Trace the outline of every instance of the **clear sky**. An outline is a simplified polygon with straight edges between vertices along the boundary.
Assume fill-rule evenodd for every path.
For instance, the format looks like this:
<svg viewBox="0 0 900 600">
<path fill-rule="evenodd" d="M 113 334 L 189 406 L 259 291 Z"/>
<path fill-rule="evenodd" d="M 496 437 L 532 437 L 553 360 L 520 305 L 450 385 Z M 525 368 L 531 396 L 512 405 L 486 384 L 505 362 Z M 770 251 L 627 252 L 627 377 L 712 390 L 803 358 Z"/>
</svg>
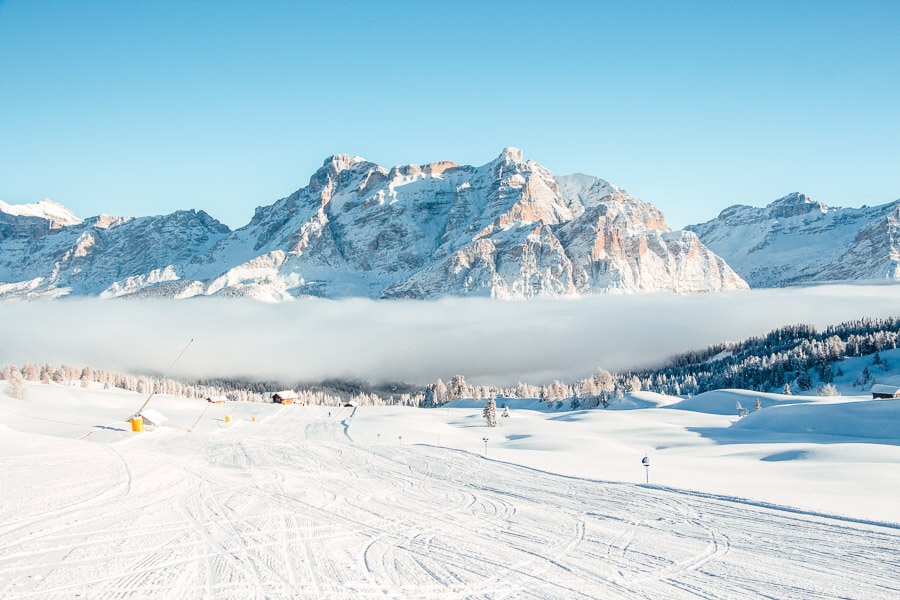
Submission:
<svg viewBox="0 0 900 600">
<path fill-rule="evenodd" d="M 900 198 L 900 1 L 583 1 L 332 2 L 155 0 L 151 2 L 84 0 L 0 0 L 0 199 L 16 205 L 50 197 L 84 218 L 101 213 L 138 216 L 201 208 L 233 228 L 247 224 L 257 206 L 269 204 L 303 186 L 329 154 L 356 154 L 385 166 L 446 160 L 481 166 L 510 145 L 559 174 L 582 172 L 605 178 L 662 209 L 673 229 L 710 219 L 732 203 L 762 206 L 795 190 L 834 206 L 878 205 Z"/>
</svg>

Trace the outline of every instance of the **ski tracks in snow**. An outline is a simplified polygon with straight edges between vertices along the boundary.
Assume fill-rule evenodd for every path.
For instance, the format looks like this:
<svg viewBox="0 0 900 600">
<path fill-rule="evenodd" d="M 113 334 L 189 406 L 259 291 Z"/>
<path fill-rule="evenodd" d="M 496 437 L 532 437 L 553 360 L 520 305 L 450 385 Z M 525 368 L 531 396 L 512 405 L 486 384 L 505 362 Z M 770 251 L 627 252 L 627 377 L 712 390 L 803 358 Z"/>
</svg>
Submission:
<svg viewBox="0 0 900 600">
<path fill-rule="evenodd" d="M 3 462 L 23 471 L 50 464 L 38 477 L 45 489 L 23 482 L 0 500 L 0 595 L 5 598 L 328 598 L 430 598 L 489 599 L 822 597 L 889 598 L 900 596 L 899 529 L 805 514 L 669 489 L 581 480 L 498 462 L 468 452 L 428 446 L 364 445 L 353 442 L 353 411 L 289 407 L 263 422 L 210 433 L 150 435 L 113 445 L 83 443 L 73 455 L 17 457 Z"/>
</svg>

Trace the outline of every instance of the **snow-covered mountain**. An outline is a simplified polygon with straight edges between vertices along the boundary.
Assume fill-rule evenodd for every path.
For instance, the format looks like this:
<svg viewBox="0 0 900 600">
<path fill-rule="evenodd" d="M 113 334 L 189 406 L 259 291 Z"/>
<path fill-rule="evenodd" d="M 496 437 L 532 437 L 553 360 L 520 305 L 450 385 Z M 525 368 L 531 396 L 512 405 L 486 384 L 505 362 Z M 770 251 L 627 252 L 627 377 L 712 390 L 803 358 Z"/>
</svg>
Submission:
<svg viewBox="0 0 900 600">
<path fill-rule="evenodd" d="M 180 280 L 180 270 L 230 233 L 229 229 L 203 212 L 179 211 L 168 215 L 142 218 L 98 216 L 63 226 L 52 226 L 43 216 L 29 216 L 27 221 L 16 221 L 0 210 L 0 219 L 6 218 L 6 227 L 0 226 L 0 274 L 0 297 L 27 298 L 55 297 L 66 295 L 119 295 L 141 289 L 150 289 L 162 282 Z"/>
<path fill-rule="evenodd" d="M 258 208 L 249 224 L 233 232 L 204 212 L 179 212 L 164 216 L 141 218 L 96 217 L 88 220 L 40 225 L 50 217 L 34 216 L 39 226 L 19 227 L 13 212 L 6 209 L 0 237 L 0 297 L 43 297 L 69 294 L 115 296 L 135 294 L 182 298 L 199 295 L 235 295 L 277 301 L 299 296 L 395 298 L 432 298 L 449 295 L 519 299 L 540 296 L 571 296 L 609 291 L 693 293 L 747 288 L 746 283 L 691 232 L 668 230 L 661 211 L 600 179 L 583 175 L 557 176 L 536 162 L 524 160 L 521 150 L 507 147 L 497 159 L 477 168 L 445 162 L 384 168 L 358 157 L 330 156 L 305 187 L 271 205 Z"/>
<path fill-rule="evenodd" d="M 874 207 L 850 208 L 829 207 L 802 194 L 794 193 L 775 201 L 764 208 L 736 205 L 723 210 L 716 219 L 686 228 L 696 233 L 702 242 L 724 259 L 753 287 L 776 287 L 806 283 L 848 280 L 885 280 L 900 281 L 900 200 Z"/>
</svg>

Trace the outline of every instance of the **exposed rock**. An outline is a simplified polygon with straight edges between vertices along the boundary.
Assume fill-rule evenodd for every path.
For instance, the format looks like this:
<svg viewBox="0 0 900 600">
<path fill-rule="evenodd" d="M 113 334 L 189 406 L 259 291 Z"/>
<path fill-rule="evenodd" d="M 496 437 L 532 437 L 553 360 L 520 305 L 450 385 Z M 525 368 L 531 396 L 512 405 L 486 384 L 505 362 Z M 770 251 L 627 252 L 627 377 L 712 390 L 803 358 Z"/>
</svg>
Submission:
<svg viewBox="0 0 900 600">
<path fill-rule="evenodd" d="M 697 234 L 702 242 L 725 260 L 753 287 L 777 287 L 801 284 L 853 280 L 900 281 L 900 200 L 880 206 L 856 208 L 833 208 L 812 200 L 803 194 L 793 193 L 762 208 L 735 205 L 722 211 L 718 218 L 686 228 Z"/>
<path fill-rule="evenodd" d="M 311 176 L 309 185 L 271 205 L 258 208 L 249 224 L 234 232 L 202 212 L 184 211 L 165 216 L 135 219 L 98 217 L 33 236 L 12 229 L 0 242 L 6 260 L 0 267 L 0 297 L 60 296 L 64 294 L 118 296 L 132 294 L 183 298 L 195 295 L 248 296 L 277 302 L 299 296 L 394 298 L 398 297 L 481 296 L 509 299 L 609 292 L 658 292 L 692 293 L 746 288 L 746 284 L 690 232 L 670 232 L 660 211 L 603 180 L 583 175 L 557 176 L 533 161 L 525 161 L 521 150 L 507 147 L 498 158 L 478 168 L 445 162 L 384 168 L 354 156 L 333 155 Z"/>
</svg>

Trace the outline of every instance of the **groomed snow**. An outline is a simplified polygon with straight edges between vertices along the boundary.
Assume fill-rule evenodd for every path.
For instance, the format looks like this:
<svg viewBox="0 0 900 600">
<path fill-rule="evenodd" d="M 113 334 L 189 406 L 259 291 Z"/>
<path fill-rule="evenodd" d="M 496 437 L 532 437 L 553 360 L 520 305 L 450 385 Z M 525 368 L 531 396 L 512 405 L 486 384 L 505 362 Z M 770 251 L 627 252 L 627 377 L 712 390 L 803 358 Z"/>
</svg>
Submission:
<svg viewBox="0 0 900 600">
<path fill-rule="evenodd" d="M 151 432 L 133 433 L 125 421 L 146 398 L 123 391 L 29 384 L 24 401 L 5 396 L 0 385 L 0 598 L 754 598 L 891 598 L 900 595 L 900 509 L 900 444 L 895 433 L 900 422 L 900 400 L 763 396 L 764 409 L 742 418 L 696 407 L 654 394 L 636 393 L 617 407 L 631 410 L 549 411 L 536 400 L 502 400 L 511 410 L 495 430 L 483 427 L 482 402 L 462 400 L 443 408 L 370 407 L 348 408 L 242 403 L 211 404 L 200 398 L 153 397 L 150 406 L 169 420 Z M 739 398 L 752 412 L 754 392 L 724 391 L 705 395 L 709 407 Z M 875 420 L 842 428 L 863 413 Z M 649 474 L 640 464 L 645 453 L 650 460 Z"/>
</svg>

